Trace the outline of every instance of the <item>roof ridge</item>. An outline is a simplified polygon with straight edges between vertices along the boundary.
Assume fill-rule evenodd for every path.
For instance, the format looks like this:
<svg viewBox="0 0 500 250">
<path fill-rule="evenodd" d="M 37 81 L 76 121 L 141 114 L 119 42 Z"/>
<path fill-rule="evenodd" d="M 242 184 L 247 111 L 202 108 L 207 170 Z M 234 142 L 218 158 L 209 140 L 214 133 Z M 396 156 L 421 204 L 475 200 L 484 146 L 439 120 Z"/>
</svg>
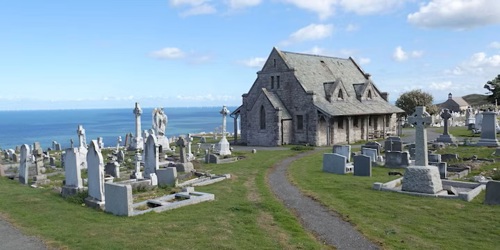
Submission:
<svg viewBox="0 0 500 250">
<path fill-rule="evenodd" d="M 327 58 L 340 59 L 345 60 L 349 60 L 349 58 L 344 58 L 331 56 L 323 55 L 313 54 L 305 53 L 295 52 L 285 51 L 281 50 L 282 53 L 289 54 L 293 54 L 305 56 L 322 57 Z"/>
</svg>

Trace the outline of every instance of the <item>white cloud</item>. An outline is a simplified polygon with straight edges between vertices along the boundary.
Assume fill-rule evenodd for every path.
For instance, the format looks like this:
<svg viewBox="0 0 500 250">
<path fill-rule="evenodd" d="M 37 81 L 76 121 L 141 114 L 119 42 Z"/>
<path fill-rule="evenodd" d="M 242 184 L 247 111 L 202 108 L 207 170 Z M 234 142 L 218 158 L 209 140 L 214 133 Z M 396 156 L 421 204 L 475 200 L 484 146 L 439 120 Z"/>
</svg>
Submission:
<svg viewBox="0 0 500 250">
<path fill-rule="evenodd" d="M 151 52 L 151 54 L 150 54 L 153 58 L 162 59 L 177 59 L 182 58 L 186 55 L 185 54 L 181 49 L 174 47 L 168 47 L 155 51 Z"/>
<path fill-rule="evenodd" d="M 264 64 L 266 60 L 266 58 L 260 57 L 254 57 L 249 59 L 240 61 L 239 63 L 244 65 L 248 67 L 255 68 L 261 68 Z"/>
<path fill-rule="evenodd" d="M 262 1 L 263 0 L 227 0 L 226 2 L 228 5 L 230 9 L 241 9 L 249 7 L 251 7 L 259 5 Z"/>
<path fill-rule="evenodd" d="M 180 13 L 182 14 L 179 14 L 184 17 L 196 15 L 211 14 L 215 13 L 217 11 L 215 7 L 211 4 L 210 5 L 210 0 L 170 0 L 170 4 L 175 7 L 180 8 L 188 8 L 184 11 Z"/>
<path fill-rule="evenodd" d="M 475 74 L 487 74 L 492 73 L 496 71 L 500 68 L 500 54 L 489 56 L 483 52 L 479 52 L 472 55 L 468 60 L 464 62 L 458 67 L 463 71 Z"/>
<path fill-rule="evenodd" d="M 451 28 L 459 30 L 500 23 L 500 1 L 496 0 L 432 0 L 421 6 L 418 12 L 409 14 L 407 18 L 409 22 L 417 26 L 431 28 Z"/>
<path fill-rule="evenodd" d="M 317 13 L 320 18 L 321 19 L 325 19 L 329 17 L 334 14 L 334 5 L 339 0 L 282 0 L 283 2 L 292 4 L 299 8 L 303 9 Z"/>
<path fill-rule="evenodd" d="M 361 65 L 365 65 L 370 63 L 371 61 L 371 59 L 369 58 L 365 58 L 361 57 L 359 58 L 359 62 Z"/>
<path fill-rule="evenodd" d="M 450 90 L 452 86 L 452 82 L 450 81 L 445 81 L 443 82 L 433 82 L 429 85 L 429 89 L 434 90 Z"/>
<path fill-rule="evenodd" d="M 499 49 L 500 49 L 500 42 L 495 41 L 495 42 L 490 43 L 489 46 L 490 48 Z"/>
<path fill-rule="evenodd" d="M 408 52 L 404 51 L 402 47 L 400 46 L 399 46 L 394 49 L 393 56 L 392 56 L 394 60 L 400 62 L 408 60 L 410 58 L 418 58 L 422 57 L 423 53 L 423 51 L 412 51 Z"/>
<path fill-rule="evenodd" d="M 354 24 L 348 24 L 345 29 L 348 32 L 353 32 L 359 30 L 359 26 Z"/>
<path fill-rule="evenodd" d="M 349 12 L 353 12 L 357 14 L 362 15 L 381 13 L 392 11 L 397 8 L 404 4 L 405 1 L 401 0 L 369 0 L 371 1 L 363 0 L 340 0 L 339 4 L 344 10 Z"/>
<path fill-rule="evenodd" d="M 296 43 L 306 41 L 318 40 L 323 39 L 332 35 L 333 31 L 333 25 L 331 24 L 311 24 L 298 30 L 291 34 L 288 40 L 284 41 L 283 44 L 286 45 L 293 43 Z"/>
</svg>

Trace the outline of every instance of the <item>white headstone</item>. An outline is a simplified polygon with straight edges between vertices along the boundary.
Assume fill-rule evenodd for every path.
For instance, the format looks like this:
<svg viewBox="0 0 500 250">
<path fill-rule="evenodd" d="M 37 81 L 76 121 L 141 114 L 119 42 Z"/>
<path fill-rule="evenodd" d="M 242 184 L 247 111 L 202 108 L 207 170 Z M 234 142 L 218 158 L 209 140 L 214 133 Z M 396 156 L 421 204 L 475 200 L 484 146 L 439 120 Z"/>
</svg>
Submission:
<svg viewBox="0 0 500 250">
<path fill-rule="evenodd" d="M 87 154 L 88 174 L 88 193 L 90 197 L 98 201 L 104 201 L 105 197 L 104 196 L 104 166 L 102 154 L 98 144 L 96 140 L 92 140 Z"/>
<path fill-rule="evenodd" d="M 64 155 L 65 159 L 64 158 L 65 166 L 65 186 L 73 187 L 78 188 L 83 188 L 83 185 L 81 175 L 81 167 L 78 162 L 82 162 L 78 159 L 79 156 L 78 149 L 74 148 L 67 148 Z"/>
<path fill-rule="evenodd" d="M 29 153 L 30 149 L 28 145 L 27 144 L 23 144 L 21 147 L 20 163 L 19 172 L 19 182 L 23 184 L 28 184 L 29 178 L 29 165 L 28 167 Z"/>
<path fill-rule="evenodd" d="M 146 146 L 144 152 L 145 152 L 144 167 L 144 175 L 147 179 L 152 173 L 156 173 L 156 171 L 159 167 L 159 156 L 158 147 L 155 135 L 151 134 L 147 139 L 146 142 Z"/>
</svg>

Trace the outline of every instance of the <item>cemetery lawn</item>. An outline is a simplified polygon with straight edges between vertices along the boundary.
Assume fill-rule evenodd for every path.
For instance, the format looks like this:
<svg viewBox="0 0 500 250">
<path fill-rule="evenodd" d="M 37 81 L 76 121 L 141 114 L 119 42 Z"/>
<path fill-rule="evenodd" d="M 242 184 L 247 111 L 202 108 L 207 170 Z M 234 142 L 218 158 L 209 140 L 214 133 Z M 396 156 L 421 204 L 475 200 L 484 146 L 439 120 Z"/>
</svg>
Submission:
<svg viewBox="0 0 500 250">
<path fill-rule="evenodd" d="M 302 158 L 291 164 L 289 171 L 289 178 L 307 195 L 320 202 L 332 210 L 341 214 L 343 219 L 351 223 L 372 241 L 378 243 L 385 249 L 498 249 L 500 240 L 500 206 L 493 206 L 483 205 L 484 197 L 484 191 L 471 202 L 464 201 L 412 196 L 390 192 L 372 190 L 373 182 L 385 182 L 398 178 L 393 176 L 388 176 L 388 171 L 398 171 L 404 173 L 404 169 L 390 169 L 374 167 L 372 171 L 372 177 L 356 177 L 351 174 L 345 175 L 330 174 L 322 172 L 322 155 L 324 151 Z M 465 152 L 469 147 L 463 147 L 464 155 L 459 157 L 468 157 Z M 491 154 L 494 150 L 490 148 L 487 154 Z M 488 148 L 475 148 L 484 151 Z"/>
<path fill-rule="evenodd" d="M 153 212 L 134 217 L 120 217 L 91 209 L 64 199 L 56 192 L 50 188 L 36 189 L 21 185 L 17 182 L 0 177 L 0 217 L 11 222 L 24 233 L 38 236 L 51 247 L 73 249 L 324 249 L 328 249 L 303 229 L 297 220 L 273 195 L 266 184 L 265 177 L 268 170 L 278 161 L 298 153 L 292 150 L 261 150 L 256 154 L 244 153 L 246 158 L 235 163 L 216 165 L 210 163 L 200 167 L 216 174 L 229 173 L 233 175 L 231 179 L 204 187 L 196 187 L 197 191 L 215 193 L 215 200 L 160 213 Z"/>
</svg>

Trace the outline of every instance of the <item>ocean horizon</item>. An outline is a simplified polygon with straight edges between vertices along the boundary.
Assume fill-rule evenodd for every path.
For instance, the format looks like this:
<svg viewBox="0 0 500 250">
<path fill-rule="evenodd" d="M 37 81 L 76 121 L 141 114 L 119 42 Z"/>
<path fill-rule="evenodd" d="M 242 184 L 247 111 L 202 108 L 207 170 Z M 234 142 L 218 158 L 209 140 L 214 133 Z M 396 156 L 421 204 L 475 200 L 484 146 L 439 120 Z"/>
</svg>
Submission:
<svg viewBox="0 0 500 250">
<path fill-rule="evenodd" d="M 10 110 L 0 110 L 0 148 L 4 150 L 25 144 L 31 145 L 35 142 L 39 142 L 44 150 L 52 146 L 52 140 L 60 143 L 62 148 L 70 148 L 70 139 L 78 143 L 77 129 L 80 124 L 84 126 L 87 143 L 102 136 L 105 147 L 116 146 L 118 136 L 122 137 L 123 145 L 127 133 L 135 133 L 135 116 L 132 108 L 99 108 L 97 109 L 90 109 Z M 167 137 L 183 135 L 190 133 L 196 134 L 201 133 L 213 133 L 217 127 L 222 126 L 222 116 L 219 112 L 223 107 L 164 107 L 168 120 L 166 132 Z M 141 130 L 148 130 L 152 128 L 152 113 L 153 107 L 144 107 L 141 117 Z M 234 129 L 234 120 L 227 115 L 226 131 L 232 133 Z M 227 107 L 232 112 L 238 107 Z"/>
</svg>

